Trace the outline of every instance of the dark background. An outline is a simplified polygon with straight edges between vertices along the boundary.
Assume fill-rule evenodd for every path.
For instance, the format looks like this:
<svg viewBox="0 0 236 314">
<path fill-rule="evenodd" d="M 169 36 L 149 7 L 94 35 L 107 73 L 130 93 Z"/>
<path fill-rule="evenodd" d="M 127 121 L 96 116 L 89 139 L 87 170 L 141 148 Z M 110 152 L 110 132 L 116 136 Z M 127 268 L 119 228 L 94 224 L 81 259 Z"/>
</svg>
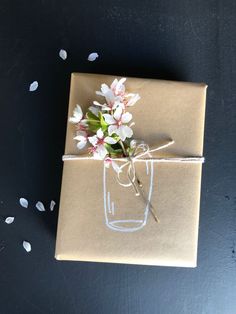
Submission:
<svg viewBox="0 0 236 314">
<path fill-rule="evenodd" d="M 236 313 L 236 157 L 235 139 L 236 133 L 235 119 L 236 113 L 236 1 L 178 0 L 149 1 L 145 0 L 109 1 L 56 0 L 26 1 L 1 0 L 0 7 L 0 182 L 0 314 L 62 313 L 69 314 L 85 313 L 180 314 L 184 313 L 231 314 Z M 54 258 L 55 238 L 62 169 L 61 155 L 63 154 L 70 78 L 70 73 L 75 71 L 116 74 L 198 82 L 209 84 L 207 100 L 205 142 L 205 152 L 206 162 L 203 173 L 199 243 L 198 268 L 193 269 L 70 262 L 57 262 Z M 51 199 L 55 199 L 57 206 L 54 212 L 40 213 L 34 208 L 36 201 L 41 200 L 48 206 Z M 23 239 L 32 243 L 32 252 L 28 255 L 22 248 Z M 101 56 L 94 62 L 87 62 L 87 55 L 95 50 Z M 39 89 L 33 93 L 28 92 L 29 84 L 35 80 L 39 81 Z M 30 203 L 29 208 L 23 208 L 18 204 L 19 197 L 26 197 Z M 68 58 L 65 62 L 57 56 L 61 48 L 67 50 Z M 16 216 L 13 225 L 4 224 L 4 218 L 10 215 Z"/>
</svg>

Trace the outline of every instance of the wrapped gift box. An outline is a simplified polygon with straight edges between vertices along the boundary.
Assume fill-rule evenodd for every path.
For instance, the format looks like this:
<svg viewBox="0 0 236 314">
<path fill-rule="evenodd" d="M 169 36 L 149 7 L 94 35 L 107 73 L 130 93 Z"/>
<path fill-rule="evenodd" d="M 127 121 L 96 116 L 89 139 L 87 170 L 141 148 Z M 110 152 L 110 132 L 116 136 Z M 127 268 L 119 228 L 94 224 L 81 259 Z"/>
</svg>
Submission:
<svg viewBox="0 0 236 314">
<path fill-rule="evenodd" d="M 125 188 L 117 184 L 113 169 L 105 169 L 103 161 L 90 158 L 83 158 L 84 152 L 81 159 L 64 161 L 56 247 L 56 260 L 71 260 L 172 266 L 195 267 L 197 259 L 197 250 L 200 196 L 202 166 L 201 162 L 192 163 L 186 162 L 166 162 L 162 163 L 151 160 L 135 161 L 136 170 L 142 181 L 147 198 L 146 203 L 134 195 L 132 188 Z M 201 157 L 203 152 L 204 119 L 205 113 L 206 85 L 201 84 L 138 78 L 128 78 L 126 82 L 126 90 L 140 94 L 141 98 L 135 106 L 130 108 L 135 122 L 133 129 L 135 138 L 144 140 L 150 147 L 155 147 L 171 138 L 175 143 L 169 147 L 159 152 L 152 157 Z M 79 73 L 73 73 L 71 79 L 71 86 L 68 115 L 70 117 L 76 104 L 80 104 L 84 112 L 98 97 L 95 93 L 104 82 L 110 85 L 116 76 Z M 78 150 L 74 141 L 75 127 L 68 122 L 65 149 L 65 155 L 82 154 Z M 153 206 L 160 220 L 158 224 L 153 218 L 149 210 L 149 200 Z"/>
</svg>

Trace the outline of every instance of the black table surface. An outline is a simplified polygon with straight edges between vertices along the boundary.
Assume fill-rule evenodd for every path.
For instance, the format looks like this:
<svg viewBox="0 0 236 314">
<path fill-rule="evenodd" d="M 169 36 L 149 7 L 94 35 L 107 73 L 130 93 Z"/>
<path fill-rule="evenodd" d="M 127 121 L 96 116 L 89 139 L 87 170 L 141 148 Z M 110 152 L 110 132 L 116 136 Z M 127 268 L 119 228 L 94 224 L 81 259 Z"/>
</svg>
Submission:
<svg viewBox="0 0 236 314">
<path fill-rule="evenodd" d="M 54 313 L 58 314 L 93 313 L 144 313 L 177 314 L 181 313 L 236 314 L 236 168 L 235 127 L 236 106 L 236 2 L 211 0 L 151 1 L 143 0 L 55 1 L 51 0 L 19 1 L 1 0 L 0 5 L 0 137 L 0 220 L 0 314 Z M 55 240 L 62 171 L 62 156 L 64 148 L 70 78 L 71 72 L 90 72 L 208 83 L 204 154 L 207 159 L 203 169 L 199 238 L 198 267 L 194 269 L 77 262 L 59 262 L 54 259 Z M 38 199 L 48 205 L 52 198 L 57 202 L 55 210 L 41 213 L 34 208 Z M 32 243 L 32 252 L 27 254 L 22 247 L 23 239 Z M 100 57 L 94 62 L 87 62 L 88 53 L 96 51 Z M 29 208 L 24 208 L 18 204 L 20 196 L 29 199 Z M 38 91 L 28 92 L 29 84 L 35 80 L 39 82 Z M 68 59 L 63 61 L 58 55 L 60 48 L 68 52 Z M 6 216 L 15 216 L 14 224 L 7 225 L 4 221 Z"/>
</svg>

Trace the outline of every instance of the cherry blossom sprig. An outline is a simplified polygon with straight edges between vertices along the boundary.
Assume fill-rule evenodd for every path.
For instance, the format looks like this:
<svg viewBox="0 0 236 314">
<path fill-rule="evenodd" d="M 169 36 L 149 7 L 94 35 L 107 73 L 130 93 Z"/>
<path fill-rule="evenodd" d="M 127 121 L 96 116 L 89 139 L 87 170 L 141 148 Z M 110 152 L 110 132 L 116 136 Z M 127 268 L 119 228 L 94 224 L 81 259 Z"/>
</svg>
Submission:
<svg viewBox="0 0 236 314">
<path fill-rule="evenodd" d="M 95 159 L 105 159 L 108 164 L 112 164 L 113 167 L 118 173 L 119 169 L 111 158 L 123 157 L 127 157 L 131 155 L 133 149 L 131 143 L 133 135 L 132 125 L 135 125 L 132 121 L 132 114 L 127 111 L 128 107 L 133 106 L 140 98 L 139 94 L 135 93 L 127 93 L 124 84 L 127 78 L 121 78 L 120 80 L 115 79 L 109 87 L 107 84 L 101 84 L 101 91 L 96 91 L 96 94 L 104 98 L 104 102 L 93 101 L 93 105 L 89 107 L 87 112 L 83 114 L 81 107 L 77 104 L 73 112 L 73 116 L 69 118 L 69 121 L 75 125 L 76 135 L 74 138 L 77 142 L 77 149 L 84 149 L 88 145 L 88 151 Z"/>
</svg>

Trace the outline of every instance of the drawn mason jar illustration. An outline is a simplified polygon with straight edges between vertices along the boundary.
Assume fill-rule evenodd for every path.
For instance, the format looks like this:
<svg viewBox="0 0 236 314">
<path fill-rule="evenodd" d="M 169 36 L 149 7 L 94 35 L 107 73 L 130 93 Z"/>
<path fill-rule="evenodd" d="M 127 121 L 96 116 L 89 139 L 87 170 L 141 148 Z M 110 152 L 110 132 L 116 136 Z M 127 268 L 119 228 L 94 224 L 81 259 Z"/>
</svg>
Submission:
<svg viewBox="0 0 236 314">
<path fill-rule="evenodd" d="M 118 183 L 115 171 L 111 167 L 107 168 L 104 163 L 103 181 L 104 203 L 105 222 L 108 228 L 120 232 L 132 232 L 140 230 L 146 225 L 149 214 L 151 203 L 151 199 L 153 187 L 153 177 L 154 173 L 152 160 L 135 161 L 134 165 L 136 173 L 142 185 L 143 197 L 135 195 L 133 188 L 133 186 L 125 187 Z M 125 168 L 122 172 L 124 176 L 127 175 Z"/>
</svg>

